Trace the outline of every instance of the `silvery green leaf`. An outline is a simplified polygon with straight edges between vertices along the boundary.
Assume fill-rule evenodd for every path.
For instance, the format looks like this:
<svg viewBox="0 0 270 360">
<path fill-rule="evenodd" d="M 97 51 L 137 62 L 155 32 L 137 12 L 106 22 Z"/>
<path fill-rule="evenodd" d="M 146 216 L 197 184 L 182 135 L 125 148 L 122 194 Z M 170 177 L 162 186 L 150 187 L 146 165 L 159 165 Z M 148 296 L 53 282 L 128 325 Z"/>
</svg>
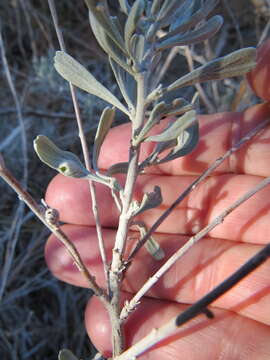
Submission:
<svg viewBox="0 0 270 360">
<path fill-rule="evenodd" d="M 79 360 L 71 351 L 67 349 L 64 349 L 60 351 L 58 355 L 58 360 Z"/>
<path fill-rule="evenodd" d="M 177 139 L 177 143 L 176 145 L 169 154 L 155 162 L 155 164 L 161 164 L 175 159 L 186 155 L 193 151 L 197 144 L 199 140 L 199 128 L 198 121 L 195 122 L 195 123 L 188 128 L 182 133 L 180 135 Z"/>
<path fill-rule="evenodd" d="M 127 49 L 129 49 L 129 44 L 131 37 L 135 31 L 136 29 L 137 24 L 143 13 L 145 9 L 145 1 L 143 0 L 136 0 L 132 6 L 125 24 L 124 34 L 125 44 Z"/>
<path fill-rule="evenodd" d="M 203 82 L 211 80 L 218 80 L 223 79 L 228 77 L 239 76 L 244 74 L 251 70 L 256 64 L 256 49 L 251 47 L 238 50 L 228 55 L 216 59 L 194 70 L 186 75 L 175 81 L 175 82 L 168 86 L 167 91 L 171 91 L 185 86 L 189 86 L 199 82 Z"/>
<path fill-rule="evenodd" d="M 106 136 L 110 129 L 115 115 L 115 109 L 113 108 L 106 107 L 103 111 L 100 119 L 95 138 L 93 150 L 93 167 L 96 171 L 98 168 L 98 160 L 100 152 L 101 147 L 104 141 Z"/>
<path fill-rule="evenodd" d="M 176 8 L 175 8 L 171 11 L 169 16 L 165 17 L 160 21 L 158 21 L 163 28 L 169 26 L 169 30 L 171 28 L 172 24 L 177 23 L 180 21 L 182 22 L 185 18 L 189 17 L 189 14 L 192 13 L 194 2 L 191 0 L 182 0 L 182 1 L 178 3 Z"/>
<path fill-rule="evenodd" d="M 163 142 L 173 140 L 179 137 L 181 133 L 185 130 L 196 121 L 196 113 L 194 110 L 190 110 L 192 111 L 189 111 L 185 114 L 177 119 L 165 130 L 160 134 L 147 137 L 144 141 L 149 142 L 147 141 Z"/>
<path fill-rule="evenodd" d="M 160 246 L 158 242 L 155 240 L 153 236 L 150 236 L 149 238 L 144 245 L 146 249 L 150 254 L 152 257 L 158 261 L 162 260 L 165 256 L 165 254 L 163 250 Z M 146 235 L 147 231 L 147 229 L 145 225 L 143 223 L 139 222 L 135 224 L 138 226 L 140 233 L 141 238 L 142 238 Z"/>
<path fill-rule="evenodd" d="M 127 63 L 126 61 L 126 57 L 119 47 L 116 45 L 106 33 L 102 27 L 100 27 L 94 16 L 89 11 L 89 18 L 91 27 L 94 34 L 99 44 L 106 53 L 111 57 L 124 69 L 131 74 L 133 74 L 133 72 L 131 68 Z"/>
<path fill-rule="evenodd" d="M 128 106 L 130 111 L 135 108 L 136 98 L 136 83 L 133 77 L 128 73 L 120 66 L 110 57 L 109 59 L 110 63 L 112 69 L 117 82 L 123 96 Z"/>
<path fill-rule="evenodd" d="M 98 81 L 95 78 L 92 74 L 85 69 L 82 65 L 69 55 L 62 51 L 57 51 L 55 57 L 55 68 L 60 75 L 68 81 L 87 92 L 96 96 L 110 103 L 122 111 L 129 116 L 129 112 L 113 94 L 105 87 Z"/>
<path fill-rule="evenodd" d="M 94 174 L 87 170 L 76 155 L 68 151 L 64 151 L 57 147 L 48 137 L 42 135 L 38 135 L 34 141 L 34 149 L 41 161 L 50 167 L 56 170 L 60 173 L 65 176 L 77 178 L 83 178 L 98 182 L 106 185 L 111 187 L 111 179 L 109 178 L 101 177 Z"/>
<path fill-rule="evenodd" d="M 128 162 L 122 162 L 114 164 L 107 170 L 106 175 L 109 176 L 120 173 L 126 173 L 128 172 L 128 168 L 129 164 Z"/>
<path fill-rule="evenodd" d="M 165 102 L 161 102 L 157 104 L 156 104 L 152 110 L 150 114 L 149 118 L 144 125 L 142 129 L 138 135 L 134 140 L 134 145 L 138 145 L 144 139 L 148 132 L 152 129 L 154 125 L 158 124 L 163 115 L 167 108 Z"/>
<path fill-rule="evenodd" d="M 133 216 L 136 216 L 141 213 L 145 211 L 150 209 L 155 208 L 161 205 L 162 201 L 162 199 L 161 190 L 159 186 L 155 186 L 153 192 L 151 192 L 145 193 L 139 207 L 135 213 L 133 213 Z"/>
<path fill-rule="evenodd" d="M 130 51 L 136 63 L 139 64 L 142 62 L 145 52 L 145 37 L 142 35 L 135 34 L 131 37 L 130 42 Z"/>
<path fill-rule="evenodd" d="M 122 11 L 123 11 L 127 16 L 130 10 L 130 6 L 127 0 L 119 0 L 119 4 Z"/>
<path fill-rule="evenodd" d="M 165 41 L 161 38 L 157 43 L 156 50 L 162 50 L 176 46 L 190 45 L 193 44 L 204 41 L 204 40 L 208 39 L 212 36 L 219 30 L 223 23 L 222 16 L 216 15 L 210 19 L 204 24 L 198 28 L 183 35 L 182 33 L 171 37 L 168 37 Z"/>
<path fill-rule="evenodd" d="M 163 41 L 170 37 L 174 35 L 178 34 L 182 32 L 183 33 L 189 30 L 193 27 L 197 25 L 197 24 L 208 16 L 210 12 L 214 9 L 217 4 L 218 0 L 209 0 L 204 3 L 201 8 L 191 15 L 186 15 L 185 17 L 185 13 L 183 13 L 174 21 L 170 27 L 170 30 L 167 35 L 163 37 Z M 191 2 L 184 7 L 184 12 L 188 12 L 189 9 L 193 7 L 193 3 Z"/>
<path fill-rule="evenodd" d="M 163 250 L 159 244 L 154 238 L 155 237 L 151 236 L 149 238 L 144 245 L 147 251 L 152 255 L 155 260 L 160 261 L 165 258 L 165 254 Z"/>
<path fill-rule="evenodd" d="M 107 9 L 101 1 L 91 0 L 85 0 L 86 4 L 93 16 L 106 33 L 117 45 L 124 53 L 125 49 L 124 40 L 116 25 L 115 25 L 110 16 L 108 13 Z"/>
<path fill-rule="evenodd" d="M 163 0 L 153 0 L 152 6 L 151 9 L 151 14 L 155 16 L 159 11 Z"/>
<path fill-rule="evenodd" d="M 157 22 L 155 22 L 151 24 L 147 31 L 146 36 L 145 34 L 146 41 L 150 43 L 150 42 L 154 42 L 157 32 L 160 28 L 161 26 L 161 24 Z"/>
<path fill-rule="evenodd" d="M 160 10 L 157 16 L 156 21 L 160 21 L 159 22 L 165 19 L 165 20 L 173 14 L 179 6 L 180 5 L 180 1 L 178 0 L 164 0 Z"/>
<path fill-rule="evenodd" d="M 164 112 L 164 116 L 169 117 L 173 117 L 178 115 L 183 114 L 193 109 L 193 105 L 188 103 L 185 99 L 181 98 L 176 98 L 169 106 L 168 104 L 166 111 Z"/>
<path fill-rule="evenodd" d="M 58 171 L 66 176 L 82 178 L 88 176 L 89 172 L 84 166 L 81 162 L 77 156 L 70 152 L 59 149 L 48 137 L 42 135 L 38 135 L 34 141 L 34 148 L 40 160 L 46 164 L 50 167 Z"/>
<path fill-rule="evenodd" d="M 185 0 L 177 3 L 171 12 L 170 16 L 166 16 L 158 19 L 158 18 L 161 13 L 160 9 L 161 1 L 157 1 L 153 3 L 151 13 L 152 11 L 152 17 L 154 21 L 149 28 L 147 32 L 146 37 L 147 41 L 152 42 L 154 41 L 157 32 L 160 28 L 170 25 L 170 31 L 175 23 L 176 28 L 179 24 L 179 20 L 181 24 L 184 20 L 184 19 L 189 18 L 192 8 L 193 4 L 193 0 Z M 168 6 L 174 3 L 169 1 L 168 1 Z M 157 17 L 156 15 L 159 11 L 159 15 Z"/>
<path fill-rule="evenodd" d="M 186 0 L 179 10 L 181 10 L 181 14 L 179 14 L 178 10 L 175 14 L 175 15 L 171 21 L 169 28 L 169 32 L 171 32 L 178 27 L 185 23 L 189 21 L 190 17 L 191 17 L 193 12 L 194 0 Z"/>
</svg>

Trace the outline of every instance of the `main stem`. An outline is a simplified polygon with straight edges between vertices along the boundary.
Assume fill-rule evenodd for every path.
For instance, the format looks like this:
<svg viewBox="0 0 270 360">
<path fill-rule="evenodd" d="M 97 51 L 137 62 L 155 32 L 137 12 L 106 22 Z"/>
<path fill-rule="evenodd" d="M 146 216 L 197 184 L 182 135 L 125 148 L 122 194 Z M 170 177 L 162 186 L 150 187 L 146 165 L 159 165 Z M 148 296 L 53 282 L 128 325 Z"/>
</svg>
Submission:
<svg viewBox="0 0 270 360">
<path fill-rule="evenodd" d="M 111 311 L 110 315 L 112 330 L 113 356 L 117 356 L 123 352 L 124 348 L 124 338 L 121 326 L 120 317 L 120 292 L 122 273 L 124 267 L 123 260 L 130 222 L 130 217 L 129 210 L 138 173 L 138 164 L 140 149 L 140 145 L 134 147 L 131 140 L 131 144 L 129 152 L 129 164 L 122 201 L 122 211 L 120 215 L 118 229 L 116 235 L 115 244 L 112 255 L 112 261 L 109 276 L 109 281 L 111 304 Z M 146 99 L 145 73 L 139 73 L 137 76 L 137 99 L 136 112 L 134 118 L 132 121 L 132 138 L 139 131 L 143 124 L 145 115 L 145 97 Z"/>
</svg>

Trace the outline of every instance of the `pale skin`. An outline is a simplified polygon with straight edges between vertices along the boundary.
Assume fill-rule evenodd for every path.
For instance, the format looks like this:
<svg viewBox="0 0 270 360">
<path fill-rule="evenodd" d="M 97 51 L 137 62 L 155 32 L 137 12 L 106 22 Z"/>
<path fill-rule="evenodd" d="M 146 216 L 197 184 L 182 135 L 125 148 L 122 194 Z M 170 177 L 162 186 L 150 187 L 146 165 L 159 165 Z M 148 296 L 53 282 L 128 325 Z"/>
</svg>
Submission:
<svg viewBox="0 0 270 360">
<path fill-rule="evenodd" d="M 154 327 L 158 327 L 204 295 L 270 241 L 270 188 L 267 187 L 227 217 L 223 223 L 197 244 L 179 261 L 172 268 L 148 294 L 124 326 L 128 346 L 137 341 Z M 235 360 L 244 359 L 265 360 L 270 358 L 270 278 L 269 273 L 270 259 L 267 262 L 213 304 L 211 308 L 216 317 L 211 320 L 202 315 L 181 329 L 176 335 L 141 357 L 142 359 Z M 139 178 L 135 196 L 140 199 L 143 192 L 151 190 L 155 184 L 161 186 L 164 202 L 160 208 L 146 213 L 141 218 L 149 227 L 158 216 L 200 173 L 258 123 L 270 116 L 270 108 L 268 102 L 270 98 L 270 66 L 268 62 L 270 50 L 270 41 L 259 50 L 257 67 L 248 78 L 255 92 L 266 102 L 252 107 L 241 113 L 228 113 L 200 116 L 201 142 L 190 155 L 159 167 L 149 169 L 146 174 Z M 160 227 L 155 235 L 168 257 L 187 241 L 188 237 L 208 223 L 227 206 L 265 177 L 270 176 L 270 126 L 233 156 L 230 161 L 226 161 L 176 209 Z M 58 175 L 50 182 L 45 199 L 50 206 L 58 209 L 64 222 L 63 229 L 77 246 L 85 263 L 100 284 L 105 285 L 103 272 L 90 205 L 89 187 L 86 181 L 68 178 Z M 111 355 L 110 326 L 106 312 L 98 299 L 93 296 L 87 306 L 85 314 L 86 329 L 94 345 L 106 356 Z M 86 286 L 85 281 L 60 243 L 52 235 L 48 241 L 45 252 L 48 265 L 53 274 L 60 279 L 77 286 Z M 160 265 L 142 248 L 127 273 L 123 286 L 123 298 L 130 298 Z M 99 164 L 104 170 L 117 161 L 127 161 L 129 126 L 123 125 L 112 130 L 104 144 Z M 118 213 L 108 190 L 102 186 L 96 186 L 106 247 L 109 259 L 114 239 Z M 151 145 L 143 147 L 142 156 L 148 153 Z M 128 242 L 127 251 L 131 248 L 134 240 Z M 136 238 L 137 234 L 133 232 L 130 237 Z"/>
</svg>

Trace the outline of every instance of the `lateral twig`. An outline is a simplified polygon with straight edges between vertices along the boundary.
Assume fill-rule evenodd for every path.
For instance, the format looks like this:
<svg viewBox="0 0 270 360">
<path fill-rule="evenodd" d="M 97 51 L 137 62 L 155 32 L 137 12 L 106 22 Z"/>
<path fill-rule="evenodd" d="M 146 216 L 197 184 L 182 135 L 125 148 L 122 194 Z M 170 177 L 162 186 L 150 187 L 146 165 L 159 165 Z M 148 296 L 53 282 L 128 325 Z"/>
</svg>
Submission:
<svg viewBox="0 0 270 360">
<path fill-rule="evenodd" d="M 227 216 L 234 210 L 250 198 L 259 191 L 266 187 L 270 182 L 270 177 L 268 177 L 255 186 L 254 188 L 247 192 L 224 210 L 209 224 L 200 231 L 194 236 L 191 237 L 184 246 L 183 246 L 167 260 L 153 276 L 151 276 L 137 293 L 126 305 L 123 309 L 121 315 L 122 320 L 126 318 L 130 312 L 134 310 L 142 296 L 169 270 L 192 246 L 200 240 L 218 225 L 222 223 Z"/>
<path fill-rule="evenodd" d="M 189 185 L 183 193 L 174 201 L 170 207 L 163 212 L 163 213 L 155 222 L 145 235 L 137 244 L 131 252 L 127 260 L 128 264 L 130 262 L 147 240 L 154 232 L 160 225 L 171 213 L 190 193 L 192 191 L 205 179 L 224 161 L 230 156 L 237 151 L 247 142 L 256 135 L 269 124 L 270 118 L 263 121 L 253 129 L 246 134 L 242 139 L 228 150 L 223 156 L 219 158 L 206 170 L 193 182 Z"/>
<path fill-rule="evenodd" d="M 62 242 L 73 259 L 75 264 L 80 272 L 83 274 L 87 281 L 90 289 L 106 303 L 108 303 L 107 296 L 102 288 L 95 282 L 95 277 L 91 275 L 86 267 L 83 262 L 75 246 L 69 239 L 65 233 L 57 225 L 53 225 L 47 222 L 45 218 L 44 213 L 36 202 L 26 190 L 24 190 L 22 186 L 6 167 L 3 159 L 0 154 L 0 176 L 17 194 L 20 200 L 22 200 L 30 209 L 51 232 Z"/>
<path fill-rule="evenodd" d="M 92 202 L 92 211 L 94 216 L 98 241 L 100 252 L 101 257 L 104 269 L 104 274 L 106 279 L 108 279 L 107 275 L 108 273 L 108 265 L 104 242 L 98 209 L 97 201 L 96 196 L 96 188 L 94 182 L 89 180 L 89 185 Z M 70 89 L 77 122 L 79 132 L 79 136 L 81 143 L 85 164 L 87 169 L 91 171 L 91 165 L 89 153 L 84 131 L 78 103 L 77 98 L 75 87 L 69 82 Z M 54 0 L 48 0 L 50 10 L 60 47 L 62 51 L 66 51 L 66 49 L 61 29 L 58 22 L 58 18 L 57 14 Z"/>
<path fill-rule="evenodd" d="M 164 325 L 157 329 L 153 329 L 150 333 L 119 356 L 113 359 L 116 360 L 125 360 L 134 359 L 144 353 L 158 343 L 176 332 L 180 327 L 200 314 L 211 314 L 211 318 L 213 315 L 211 311 L 206 312 L 207 307 L 221 296 L 231 289 L 244 278 L 256 269 L 270 257 L 270 244 L 267 244 L 264 248 L 251 258 L 230 276 L 227 278 L 211 291 L 195 303 L 186 309 L 186 310 L 170 320 Z M 269 182 L 269 178 L 265 181 L 265 187 Z"/>
</svg>

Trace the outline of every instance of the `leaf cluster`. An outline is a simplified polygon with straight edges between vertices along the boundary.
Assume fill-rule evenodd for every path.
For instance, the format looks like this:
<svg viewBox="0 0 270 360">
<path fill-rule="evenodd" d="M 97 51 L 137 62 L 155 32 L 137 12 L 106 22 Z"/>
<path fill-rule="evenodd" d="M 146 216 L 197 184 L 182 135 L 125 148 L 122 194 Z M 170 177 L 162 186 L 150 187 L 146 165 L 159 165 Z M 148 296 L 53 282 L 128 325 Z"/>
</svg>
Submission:
<svg viewBox="0 0 270 360">
<path fill-rule="evenodd" d="M 145 110 L 147 115 L 143 125 L 135 131 L 131 140 L 134 147 L 139 145 L 143 142 L 155 142 L 156 146 L 151 155 L 139 165 L 142 172 L 146 166 L 167 162 L 190 153 L 196 145 L 199 139 L 199 128 L 197 119 L 195 102 L 189 101 L 181 97 L 177 98 L 173 101 L 166 100 L 168 93 L 200 82 L 223 79 L 227 77 L 243 75 L 255 65 L 255 48 L 248 48 L 242 49 L 226 56 L 216 59 L 183 76 L 167 86 L 155 83 L 162 60 L 161 53 L 166 49 L 178 46 L 186 46 L 200 42 L 210 38 L 219 30 L 222 24 L 222 17 L 209 15 L 219 1 L 213 0 L 204 1 L 194 0 L 156 0 L 152 1 L 144 0 L 136 0 L 131 6 L 127 0 L 119 1 L 119 5 L 124 15 L 124 20 L 110 15 L 107 1 L 85 0 L 89 12 L 90 24 L 99 44 L 108 55 L 109 62 L 126 104 L 123 104 L 86 69 L 77 61 L 69 55 L 62 51 L 57 52 L 55 58 L 55 68 L 67 81 L 89 93 L 101 98 L 124 113 L 133 122 L 136 115 L 137 97 L 137 78 L 142 75 L 146 78 L 145 99 Z M 95 140 L 93 160 L 94 168 L 98 172 L 98 157 L 102 144 L 109 129 L 112 124 L 115 111 L 107 107 L 101 115 L 98 132 Z M 165 117 L 174 117 L 167 128 L 159 134 L 152 135 L 148 133 Z M 128 164 L 116 164 L 107 173 L 111 175 L 117 172 L 126 172 Z M 171 151 L 164 156 L 164 149 Z"/>
</svg>

